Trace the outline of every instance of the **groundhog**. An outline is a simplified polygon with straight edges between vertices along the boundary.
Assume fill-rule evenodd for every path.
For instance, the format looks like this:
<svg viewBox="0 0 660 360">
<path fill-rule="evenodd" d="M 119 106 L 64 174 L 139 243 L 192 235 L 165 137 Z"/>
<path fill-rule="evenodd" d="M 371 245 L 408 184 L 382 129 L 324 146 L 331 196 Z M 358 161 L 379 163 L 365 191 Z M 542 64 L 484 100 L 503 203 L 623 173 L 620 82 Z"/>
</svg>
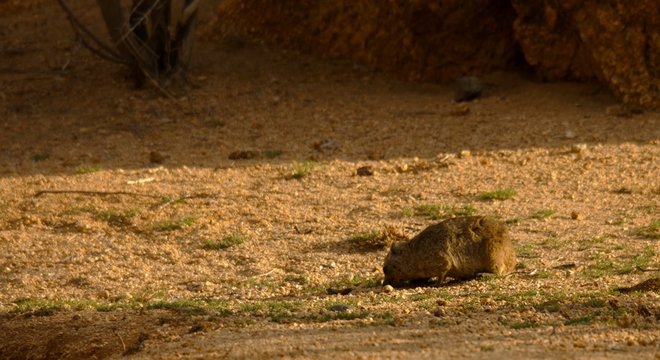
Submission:
<svg viewBox="0 0 660 360">
<path fill-rule="evenodd" d="M 489 272 L 501 275 L 511 272 L 516 264 L 516 255 L 505 225 L 501 222 L 488 217 L 476 216 L 468 216 L 449 219 L 428 227 L 409 241 L 393 243 L 383 265 L 385 278 L 383 284 L 397 286 L 409 281 L 428 281 L 433 278 L 437 278 L 441 284 L 447 276 L 457 279 L 466 279 L 473 278 L 479 273 Z"/>
</svg>

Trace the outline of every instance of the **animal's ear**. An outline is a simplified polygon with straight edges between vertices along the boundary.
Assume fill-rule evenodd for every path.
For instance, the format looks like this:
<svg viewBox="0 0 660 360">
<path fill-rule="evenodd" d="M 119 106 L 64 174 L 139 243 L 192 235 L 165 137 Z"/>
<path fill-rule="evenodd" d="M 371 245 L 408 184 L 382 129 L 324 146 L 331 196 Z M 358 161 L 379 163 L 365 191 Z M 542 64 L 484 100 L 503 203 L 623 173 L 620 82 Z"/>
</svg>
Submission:
<svg viewBox="0 0 660 360">
<path fill-rule="evenodd" d="M 392 255 L 399 255 L 401 252 L 401 243 L 399 243 L 395 242 L 394 244 L 393 242 L 390 248 L 390 251 Z"/>
</svg>

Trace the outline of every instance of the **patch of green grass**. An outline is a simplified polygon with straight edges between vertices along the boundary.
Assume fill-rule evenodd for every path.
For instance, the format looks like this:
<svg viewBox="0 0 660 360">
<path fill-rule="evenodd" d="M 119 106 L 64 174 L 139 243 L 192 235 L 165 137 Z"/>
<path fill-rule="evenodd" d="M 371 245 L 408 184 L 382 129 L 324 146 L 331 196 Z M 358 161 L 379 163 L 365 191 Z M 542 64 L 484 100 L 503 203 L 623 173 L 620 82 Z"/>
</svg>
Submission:
<svg viewBox="0 0 660 360">
<path fill-rule="evenodd" d="M 226 236 L 220 240 L 205 240 L 202 247 L 207 250 L 224 250 L 236 245 L 239 245 L 247 241 L 247 238 L 241 235 L 237 234 L 231 234 Z"/>
<path fill-rule="evenodd" d="M 548 236 L 550 237 L 545 238 L 540 244 L 543 248 L 556 250 L 561 249 L 567 246 L 569 242 L 570 241 L 560 239 L 556 236 Z"/>
<path fill-rule="evenodd" d="M 223 316 L 227 316 L 233 314 L 226 303 L 222 301 L 194 299 L 178 299 L 180 300 L 168 301 L 158 301 L 146 304 L 146 309 L 160 309 L 169 310 L 189 316 L 213 314 Z"/>
<path fill-rule="evenodd" d="M 369 317 L 370 313 L 366 311 L 348 311 L 344 312 L 332 312 L 321 315 L 316 319 L 320 322 L 325 322 L 337 320 L 347 320 L 364 319 Z"/>
<path fill-rule="evenodd" d="M 291 170 L 291 174 L 290 172 L 289 178 L 294 179 L 301 179 L 311 174 L 313 170 L 316 167 L 316 163 L 311 161 L 304 162 L 296 162 L 292 165 Z"/>
<path fill-rule="evenodd" d="M 508 325 L 513 329 L 517 329 L 515 330 L 522 329 L 531 328 L 535 328 L 540 326 L 537 322 L 533 321 L 525 321 L 521 322 L 515 322 Z"/>
<path fill-rule="evenodd" d="M 433 220 L 438 220 L 460 216 L 469 216 L 477 214 L 478 210 L 471 204 L 466 204 L 459 206 L 452 205 L 450 206 L 443 206 L 436 204 L 422 204 L 414 208 L 414 215 L 419 216 L 426 217 Z"/>
<path fill-rule="evenodd" d="M 107 301 L 99 301 L 87 299 L 45 299 L 25 298 L 17 300 L 13 303 L 15 307 L 11 312 L 20 313 L 31 313 L 38 316 L 47 316 L 59 312 L 76 310 L 76 311 L 93 309 L 99 311 L 109 311 L 121 308 L 134 307 L 132 304 L 122 304 L 117 302 Z"/>
<path fill-rule="evenodd" d="M 651 246 L 647 246 L 640 252 L 628 257 L 619 257 L 617 262 L 607 259 L 603 259 L 598 255 L 594 256 L 595 263 L 589 265 L 582 273 L 585 277 L 596 278 L 608 275 L 621 275 L 631 273 L 637 270 L 642 270 L 648 268 L 653 262 L 657 254 L 656 250 Z"/>
<path fill-rule="evenodd" d="M 551 272 L 545 271 L 540 271 L 533 275 L 533 278 L 540 279 L 549 279 L 553 277 L 553 275 Z"/>
<path fill-rule="evenodd" d="M 282 156 L 284 153 L 284 151 L 275 149 L 272 149 L 268 150 L 264 150 L 263 152 L 263 156 L 270 159 L 276 158 Z"/>
<path fill-rule="evenodd" d="M 548 218 L 555 214 L 557 212 L 553 209 L 542 209 L 534 212 L 529 215 L 528 218 L 533 219 L 543 219 Z"/>
<path fill-rule="evenodd" d="M 479 196 L 480 199 L 485 200 L 505 200 L 510 199 L 517 195 L 516 190 L 511 188 L 506 188 L 504 189 L 499 189 L 491 191 L 486 192 L 482 192 Z"/>
<path fill-rule="evenodd" d="M 597 245 L 599 245 L 605 243 L 606 241 L 610 236 L 606 234 L 602 234 L 604 235 L 598 235 L 586 240 L 580 241 L 577 250 L 579 251 L 583 251 L 591 248 Z"/>
<path fill-rule="evenodd" d="M 415 215 L 415 211 L 410 207 L 404 207 L 402 210 L 402 216 L 405 217 L 411 217 Z"/>
<path fill-rule="evenodd" d="M 545 301 L 541 303 L 534 305 L 534 308 L 538 311 L 544 311 L 552 313 L 561 311 L 561 305 L 560 301 L 556 299 L 552 299 L 552 300 Z"/>
<path fill-rule="evenodd" d="M 596 318 L 600 315 L 600 311 L 596 311 L 589 314 L 574 318 L 566 320 L 563 325 L 584 325 L 593 323 Z"/>
<path fill-rule="evenodd" d="M 289 274 L 285 275 L 284 280 L 285 282 L 303 285 L 308 284 L 309 280 L 305 275 L 297 274 Z"/>
<path fill-rule="evenodd" d="M 110 209 L 102 211 L 96 213 L 96 218 L 100 220 L 104 221 L 112 225 L 126 225 L 131 223 L 131 219 L 135 217 L 140 214 L 140 209 L 131 209 L 123 211 L 116 209 Z"/>
<path fill-rule="evenodd" d="M 605 307 L 607 304 L 607 302 L 605 300 L 596 298 L 591 298 L 593 299 L 589 299 L 584 302 L 584 305 L 588 307 L 597 308 Z"/>
<path fill-rule="evenodd" d="M 660 219 L 658 219 L 649 224 L 649 225 L 638 228 L 636 232 L 638 236 L 644 237 L 645 238 L 656 239 L 660 239 Z"/>
<path fill-rule="evenodd" d="M 507 224 L 516 224 L 520 223 L 521 219 L 519 217 L 515 217 L 505 220 L 506 225 Z"/>
<path fill-rule="evenodd" d="M 654 259 L 657 255 L 657 252 L 654 247 L 649 245 L 643 249 L 641 253 L 634 255 L 632 259 L 632 266 L 637 269 L 642 269 L 648 267 L 652 263 Z"/>
<path fill-rule="evenodd" d="M 43 152 L 45 153 L 38 153 L 33 155 L 32 157 L 32 161 L 35 162 L 39 162 L 44 161 L 50 158 L 50 154 Z"/>
<path fill-rule="evenodd" d="M 380 277 L 368 278 L 364 278 L 360 276 L 350 276 L 333 281 L 327 285 L 323 286 L 323 290 L 330 288 L 354 288 L 360 286 L 368 288 L 373 288 L 380 287 L 382 278 Z"/>
<path fill-rule="evenodd" d="M 76 174 L 85 174 L 97 172 L 103 169 L 99 166 L 91 165 L 80 165 L 75 169 Z"/>
<path fill-rule="evenodd" d="M 534 245 L 532 244 L 526 243 L 528 244 L 520 244 L 515 247 L 516 253 L 518 257 L 525 258 L 538 258 L 539 256 L 538 252 Z"/>
<path fill-rule="evenodd" d="M 159 231 L 173 231 L 182 229 L 190 226 L 197 221 L 198 218 L 195 216 L 189 216 L 178 219 L 171 219 L 159 222 L 154 225 L 154 228 Z"/>
</svg>

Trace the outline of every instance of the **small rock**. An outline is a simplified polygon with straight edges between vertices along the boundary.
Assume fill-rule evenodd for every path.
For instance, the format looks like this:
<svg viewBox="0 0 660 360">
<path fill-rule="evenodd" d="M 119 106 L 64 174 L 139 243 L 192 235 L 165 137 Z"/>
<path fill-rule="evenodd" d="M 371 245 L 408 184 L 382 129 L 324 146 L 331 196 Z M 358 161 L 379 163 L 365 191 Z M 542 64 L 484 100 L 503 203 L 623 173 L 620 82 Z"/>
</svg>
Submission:
<svg viewBox="0 0 660 360">
<path fill-rule="evenodd" d="M 579 154 L 583 154 L 587 149 L 587 145 L 585 144 L 573 144 L 571 148 L 571 152 L 574 153 Z"/>
<path fill-rule="evenodd" d="M 204 290 L 204 283 L 198 282 L 191 282 L 185 285 L 188 291 L 195 292 L 199 292 L 203 290 Z"/>
<path fill-rule="evenodd" d="M 339 144 L 332 139 L 324 139 L 313 144 L 313 148 L 318 151 L 322 153 L 330 153 L 335 151 L 339 149 L 340 148 Z"/>
<path fill-rule="evenodd" d="M 434 316 L 438 317 L 442 317 L 446 315 L 446 311 L 442 308 L 436 308 L 433 313 Z"/>
<path fill-rule="evenodd" d="M 351 292 L 355 289 L 351 287 L 346 287 L 348 288 L 337 289 L 339 288 L 330 288 L 326 289 L 326 293 L 329 295 L 347 295 L 351 293 Z"/>
<path fill-rule="evenodd" d="M 362 166 L 357 169 L 357 175 L 360 176 L 372 176 L 374 173 L 373 168 L 370 166 Z"/>
<path fill-rule="evenodd" d="M 641 109 L 628 106 L 624 105 L 614 105 L 606 108 L 607 115 L 618 117 L 626 118 L 630 118 L 634 115 L 641 114 L 642 110 Z"/>
<path fill-rule="evenodd" d="M 259 156 L 259 152 L 258 151 L 250 150 L 239 150 L 233 152 L 229 154 L 228 158 L 231 160 L 242 160 L 251 159 L 255 158 Z"/>
<path fill-rule="evenodd" d="M 385 293 L 392 293 L 394 290 L 393 286 L 389 285 L 384 285 L 382 291 Z"/>
<path fill-rule="evenodd" d="M 587 346 L 587 345 L 584 341 L 578 340 L 579 341 L 575 341 L 573 345 L 577 348 L 586 348 Z"/>
<path fill-rule="evenodd" d="M 165 161 L 166 157 L 161 153 L 156 151 L 151 151 L 149 154 L 149 159 L 150 163 L 157 164 L 161 164 Z"/>
<path fill-rule="evenodd" d="M 205 326 L 203 324 L 199 323 L 195 324 L 190 328 L 188 332 L 191 333 L 201 332 L 205 330 Z"/>
<path fill-rule="evenodd" d="M 351 308 L 347 305 L 343 304 L 337 304 L 330 307 L 330 311 L 341 312 L 345 312 L 349 310 Z"/>
<path fill-rule="evenodd" d="M 636 338 L 632 336 L 628 336 L 628 338 L 626 340 L 626 344 L 629 346 L 635 346 L 639 345 L 639 343 Z"/>
<path fill-rule="evenodd" d="M 471 156 L 471 152 L 468 150 L 462 150 L 458 153 L 458 157 L 461 158 L 467 158 Z"/>
<path fill-rule="evenodd" d="M 576 134 L 571 130 L 566 130 L 564 136 L 567 139 L 572 139 L 576 137 Z"/>
<path fill-rule="evenodd" d="M 463 103 L 459 103 L 450 110 L 449 114 L 453 116 L 464 116 L 470 113 L 470 108 L 468 104 Z"/>
<path fill-rule="evenodd" d="M 571 215 L 571 219 L 576 220 L 578 220 L 582 218 L 581 214 L 575 211 L 572 211 L 570 217 Z"/>
<path fill-rule="evenodd" d="M 437 305 L 440 306 L 446 306 L 447 304 L 448 303 L 444 300 L 440 299 L 439 298 L 436 302 Z"/>
<path fill-rule="evenodd" d="M 464 76 L 457 79 L 455 87 L 454 101 L 458 102 L 469 101 L 479 98 L 481 96 L 483 89 L 483 84 L 479 78 L 475 76 Z"/>
</svg>

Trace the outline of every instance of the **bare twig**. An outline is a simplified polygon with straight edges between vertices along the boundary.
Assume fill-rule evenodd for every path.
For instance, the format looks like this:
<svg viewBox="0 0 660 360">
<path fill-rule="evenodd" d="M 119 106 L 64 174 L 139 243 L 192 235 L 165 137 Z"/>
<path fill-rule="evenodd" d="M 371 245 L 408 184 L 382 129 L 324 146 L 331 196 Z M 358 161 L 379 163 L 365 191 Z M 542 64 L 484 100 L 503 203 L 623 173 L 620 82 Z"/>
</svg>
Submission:
<svg viewBox="0 0 660 360">
<path fill-rule="evenodd" d="M 121 343 L 123 348 L 123 352 L 126 352 L 127 349 L 124 341 L 120 334 L 115 330 L 113 330 L 113 332 L 119 339 Z"/>
<path fill-rule="evenodd" d="M 35 198 L 44 194 L 70 194 L 93 195 L 105 196 L 112 195 L 118 195 L 137 196 L 155 198 L 161 198 L 161 196 L 159 195 L 148 194 L 132 192 L 122 191 L 98 191 L 76 190 L 38 190 L 34 195 Z"/>
<path fill-rule="evenodd" d="M 119 63 L 131 63 L 125 59 L 109 46 L 97 37 L 86 27 L 79 21 L 67 3 L 63 0 L 57 0 L 61 7 L 67 15 L 71 24 L 78 35 L 82 38 L 83 34 L 91 39 L 100 48 L 95 48 L 95 53 L 103 53 L 105 57 Z M 83 43 L 93 51 L 89 43 L 85 41 Z"/>
</svg>

